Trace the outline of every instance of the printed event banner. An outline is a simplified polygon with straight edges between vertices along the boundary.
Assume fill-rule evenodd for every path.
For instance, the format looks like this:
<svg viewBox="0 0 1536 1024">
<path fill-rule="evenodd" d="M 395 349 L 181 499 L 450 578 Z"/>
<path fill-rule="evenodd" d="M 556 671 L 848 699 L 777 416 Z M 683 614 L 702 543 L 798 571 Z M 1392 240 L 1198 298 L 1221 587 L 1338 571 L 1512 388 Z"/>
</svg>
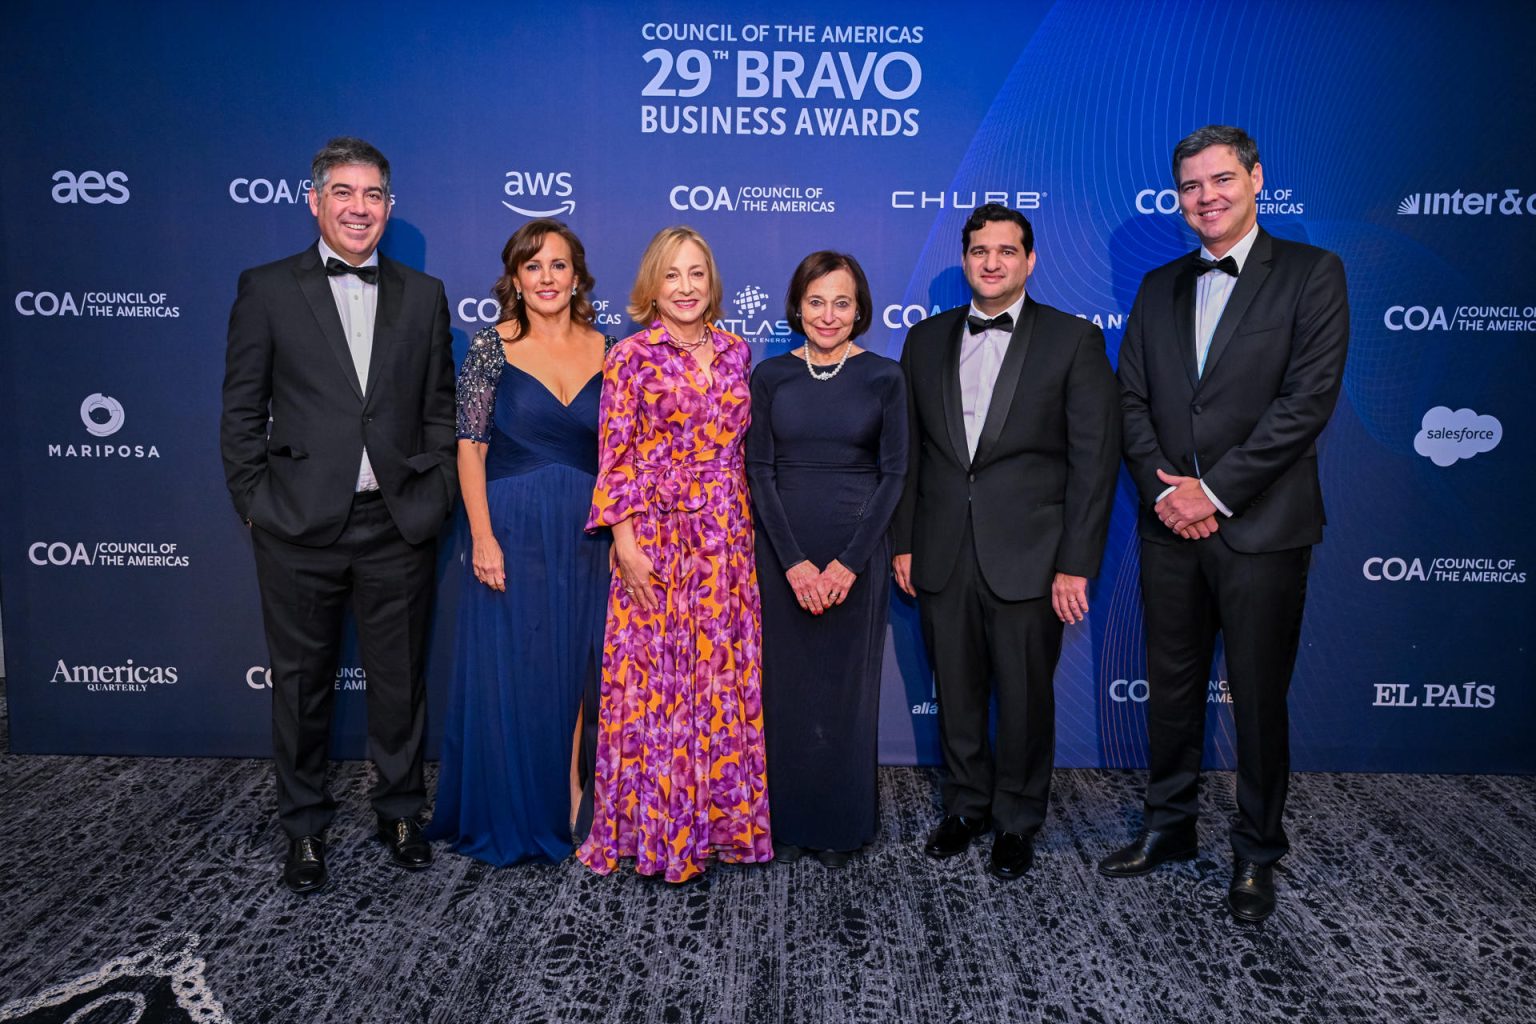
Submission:
<svg viewBox="0 0 1536 1024">
<path fill-rule="evenodd" d="M 1536 754 L 1525 736 L 1536 709 L 1530 508 L 1536 308 L 1536 144 L 1519 128 L 1536 122 L 1536 76 L 1525 50 L 1536 23 L 1525 6 L 1462 4 L 1397 9 L 1291 1 L 1272 3 L 784 3 L 748 13 L 735 4 L 377 6 L 333 12 L 310 5 L 26 4 L 11 13 L 1 46 L 4 344 L 0 349 L 0 583 L 13 751 L 260 756 L 269 750 L 269 687 L 250 542 L 225 493 L 216 439 L 225 328 L 238 272 L 312 244 L 308 158 L 331 134 L 361 134 L 392 159 L 396 205 L 384 250 L 446 281 L 458 356 L 498 311 L 489 294 L 506 237 L 533 216 L 560 217 L 586 242 L 602 330 L 629 333 L 624 307 L 641 248 L 658 227 L 687 222 L 711 240 L 725 281 L 725 327 L 748 338 L 758 360 L 794 347 L 783 296 L 794 264 L 819 247 L 853 252 L 868 270 L 878 318 L 865 343 L 895 358 L 912 323 L 968 299 L 959 267 L 959 227 L 976 204 L 999 201 L 1031 218 L 1040 255 L 1030 294 L 1101 326 L 1113 362 L 1141 275 L 1195 247 L 1170 180 L 1172 144 L 1203 123 L 1239 123 L 1257 138 L 1265 171 L 1259 218 L 1269 232 L 1335 250 L 1347 266 L 1353 332 L 1343 397 L 1319 448 L 1329 526 L 1314 554 L 1301 653 L 1291 692 L 1293 765 L 1302 769 L 1533 772 Z M 1056 678 L 1059 765 L 1143 765 L 1147 688 L 1133 494 L 1123 476 L 1089 622 L 1069 629 Z M 893 599 L 881 715 L 882 760 L 935 763 L 937 703 L 912 603 Z M 465 539 L 458 521 L 443 531 L 429 689 L 436 722 L 445 700 Z M 337 675 L 338 753 L 361 754 L 365 679 L 350 643 Z M 1210 679 L 1207 764 L 1232 764 L 1231 693 L 1219 660 Z"/>
</svg>

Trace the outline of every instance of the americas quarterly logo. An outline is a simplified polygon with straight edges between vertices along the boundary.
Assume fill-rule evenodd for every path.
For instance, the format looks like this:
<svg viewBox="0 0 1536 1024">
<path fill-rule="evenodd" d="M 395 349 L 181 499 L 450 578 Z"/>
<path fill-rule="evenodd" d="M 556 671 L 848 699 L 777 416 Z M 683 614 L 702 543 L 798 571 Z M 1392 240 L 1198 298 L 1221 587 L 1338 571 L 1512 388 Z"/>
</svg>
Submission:
<svg viewBox="0 0 1536 1024">
<path fill-rule="evenodd" d="M 1414 450 L 1444 469 L 1460 461 L 1495 449 L 1502 438 L 1502 426 L 1498 419 L 1490 415 L 1481 415 L 1469 408 L 1453 410 L 1445 406 L 1436 406 L 1426 412 L 1421 420 L 1421 428 L 1414 438 Z"/>
</svg>

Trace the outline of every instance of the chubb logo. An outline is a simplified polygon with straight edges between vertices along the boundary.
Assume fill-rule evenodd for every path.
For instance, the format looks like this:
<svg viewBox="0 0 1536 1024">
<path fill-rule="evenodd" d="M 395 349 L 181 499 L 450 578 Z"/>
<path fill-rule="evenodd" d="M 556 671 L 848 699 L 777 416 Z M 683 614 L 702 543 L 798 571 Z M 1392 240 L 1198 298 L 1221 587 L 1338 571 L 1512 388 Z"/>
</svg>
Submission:
<svg viewBox="0 0 1536 1024">
<path fill-rule="evenodd" d="M 231 180 L 228 191 L 231 200 L 239 204 L 306 203 L 312 187 L 311 179 L 301 179 L 294 185 L 284 179 L 248 178 L 242 177 Z"/>
<path fill-rule="evenodd" d="M 938 209 L 968 210 L 990 203 L 1005 206 L 1022 211 L 1039 209 L 1047 193 L 1038 191 L 1020 190 L 955 190 L 931 192 L 920 190 L 896 190 L 891 193 L 891 205 L 893 209 L 915 210 Z"/>
<path fill-rule="evenodd" d="M 125 413 L 122 405 L 114 398 L 95 392 L 83 401 L 80 408 L 80 416 L 88 432 L 97 437 L 107 437 L 119 432 L 125 421 Z"/>
<path fill-rule="evenodd" d="M 519 203 L 502 200 L 502 205 L 520 215 L 533 218 L 569 215 L 577 208 L 573 196 L 574 189 L 571 171 L 548 172 L 511 170 L 505 173 L 504 194 Z"/>
<path fill-rule="evenodd" d="M 1444 406 L 1436 406 L 1425 413 L 1421 422 L 1421 429 L 1414 438 L 1414 450 L 1441 467 L 1448 467 L 1463 459 L 1467 459 L 1496 448 L 1502 437 L 1502 426 L 1498 419 L 1490 415 L 1480 415 L 1470 408 L 1454 410 Z"/>
<path fill-rule="evenodd" d="M 1524 196 L 1519 189 L 1506 189 L 1501 192 L 1464 192 L 1460 190 L 1449 193 L 1412 193 L 1403 198 L 1398 205 L 1397 214 L 1404 216 L 1435 216 L 1492 215 L 1496 213 L 1505 216 L 1529 214 L 1536 215 L 1536 192 Z"/>
<path fill-rule="evenodd" d="M 128 177 L 124 172 L 116 170 L 104 173 L 92 170 L 83 171 L 77 174 L 68 170 L 59 170 L 53 173 L 52 199 L 57 203 L 66 204 L 81 202 L 93 205 L 104 203 L 120 205 L 129 201 Z"/>
</svg>

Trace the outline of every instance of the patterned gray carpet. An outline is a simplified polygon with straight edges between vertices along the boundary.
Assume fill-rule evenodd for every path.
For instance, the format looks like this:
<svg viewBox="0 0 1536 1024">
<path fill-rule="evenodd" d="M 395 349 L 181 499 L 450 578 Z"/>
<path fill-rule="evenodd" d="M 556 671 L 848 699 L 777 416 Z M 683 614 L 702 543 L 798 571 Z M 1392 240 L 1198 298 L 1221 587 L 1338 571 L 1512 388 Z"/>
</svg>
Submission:
<svg viewBox="0 0 1536 1024">
<path fill-rule="evenodd" d="M 494 870 L 446 853 L 424 874 L 394 870 L 370 837 L 366 768 L 353 762 L 338 768 L 345 809 L 331 833 L 331 886 L 311 898 L 293 897 L 277 883 L 283 844 L 275 824 L 269 765 L 248 760 L 0 757 L 0 792 L 6 828 L 0 847 L 0 1022 L 164 1022 L 828 1022 L 1492 1022 L 1536 1021 L 1536 778 L 1316 775 L 1296 777 L 1279 911 L 1262 926 L 1237 926 L 1222 910 L 1228 863 L 1221 823 L 1231 808 L 1231 775 L 1207 776 L 1201 859 L 1131 881 L 1100 878 L 1094 860 L 1134 830 L 1140 773 L 1058 771 L 1052 812 L 1029 877 L 1007 886 L 983 874 L 987 842 L 956 861 L 937 865 L 922 856 L 919 840 L 937 816 L 934 774 L 892 767 L 880 773 L 883 832 L 876 846 L 839 873 L 815 863 L 713 869 L 703 883 L 675 888 L 628 874 L 601 880 L 575 863 Z"/>
</svg>

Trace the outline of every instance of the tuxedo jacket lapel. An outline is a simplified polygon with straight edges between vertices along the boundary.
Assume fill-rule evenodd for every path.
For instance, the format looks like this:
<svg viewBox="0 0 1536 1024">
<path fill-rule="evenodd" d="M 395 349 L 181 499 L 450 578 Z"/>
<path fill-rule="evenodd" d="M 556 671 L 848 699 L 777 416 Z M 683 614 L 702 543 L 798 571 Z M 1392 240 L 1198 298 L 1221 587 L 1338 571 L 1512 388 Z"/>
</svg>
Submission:
<svg viewBox="0 0 1536 1024">
<path fill-rule="evenodd" d="M 333 354 L 340 364 L 345 378 L 360 402 L 363 394 L 325 270 L 320 262 L 317 248 L 307 251 L 295 269 L 297 282 Z"/>
<path fill-rule="evenodd" d="M 404 279 L 396 263 L 381 257 L 379 287 L 365 401 L 372 402 L 376 393 L 375 387 L 388 346 L 396 341 L 399 333 L 396 329 L 399 323 L 403 304 Z"/>
<path fill-rule="evenodd" d="M 1011 410 L 1032 335 L 1035 318 L 1035 302 L 1026 298 L 1000 367 L 982 430 L 978 440 L 975 464 L 981 463 L 997 443 Z"/>
<path fill-rule="evenodd" d="M 1256 237 L 1243 270 L 1239 277 L 1213 334 L 1205 365 L 1205 377 L 1209 376 L 1271 271 L 1272 248 L 1269 235 L 1261 229 Z"/>
<path fill-rule="evenodd" d="M 1175 337 L 1179 345 L 1189 382 L 1192 389 L 1198 386 L 1199 372 L 1195 324 L 1196 282 L 1198 277 L 1191 258 L 1179 273 L 1174 284 L 1174 315 Z"/>
<path fill-rule="evenodd" d="M 942 377 L 941 382 L 944 417 L 951 444 L 960 466 L 969 466 L 971 462 L 963 421 L 963 406 L 958 369 L 962 336 L 966 322 L 962 315 L 957 321 L 946 340 L 942 363 Z"/>
</svg>

